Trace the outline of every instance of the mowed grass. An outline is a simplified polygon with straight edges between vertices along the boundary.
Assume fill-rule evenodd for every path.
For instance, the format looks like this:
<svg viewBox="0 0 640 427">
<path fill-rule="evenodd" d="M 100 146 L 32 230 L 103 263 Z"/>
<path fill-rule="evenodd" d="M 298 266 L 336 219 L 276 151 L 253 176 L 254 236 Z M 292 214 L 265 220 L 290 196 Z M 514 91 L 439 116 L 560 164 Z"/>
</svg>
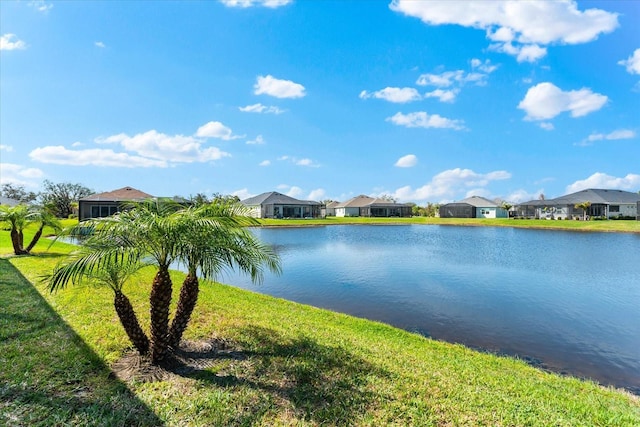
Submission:
<svg viewBox="0 0 640 427">
<path fill-rule="evenodd" d="M 391 218 L 337 217 L 327 217 L 322 219 L 260 219 L 261 223 L 265 226 L 302 226 L 321 225 L 376 224 L 380 225 L 397 224 L 449 225 L 454 226 L 485 226 L 564 230 L 608 232 L 617 232 L 640 233 L 640 221 L 626 220 L 594 220 L 590 221 L 560 220 L 510 219 L 505 218 L 495 219 L 471 218 L 429 218 L 425 217 Z"/>
<path fill-rule="evenodd" d="M 123 384 L 110 375 L 108 367 L 130 347 L 115 315 L 110 291 L 87 284 L 50 295 L 37 280 L 74 246 L 44 241 L 37 246 L 34 256 L 8 257 L 0 260 L 1 285 L 0 302 L 0 425 L 163 425 L 182 426 L 284 425 L 513 426 L 640 426 L 640 403 L 638 397 L 590 382 L 546 373 L 517 360 L 475 352 L 464 347 L 436 341 L 381 324 L 281 300 L 221 284 L 203 284 L 197 308 L 185 338 L 193 340 L 223 339 L 235 352 L 221 355 L 211 367 L 162 382 Z M 154 270 L 143 270 L 125 289 L 139 312 L 144 328 L 148 328 L 148 292 Z M 0 255 L 12 252 L 7 232 L 0 232 Z M 175 296 L 184 275 L 174 271 L 173 276 Z"/>
</svg>

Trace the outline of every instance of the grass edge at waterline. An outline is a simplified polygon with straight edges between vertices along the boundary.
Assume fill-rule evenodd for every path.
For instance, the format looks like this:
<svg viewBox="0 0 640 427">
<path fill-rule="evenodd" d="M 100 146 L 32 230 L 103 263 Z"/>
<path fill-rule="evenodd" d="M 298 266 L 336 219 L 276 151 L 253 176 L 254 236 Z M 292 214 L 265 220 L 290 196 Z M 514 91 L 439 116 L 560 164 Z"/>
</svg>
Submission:
<svg viewBox="0 0 640 427">
<path fill-rule="evenodd" d="M 0 341 L 3 367 L 2 405 L 19 389 L 21 412 L 13 412 L 17 406 L 4 406 L 2 411 L 19 419 L 0 419 L 9 424 L 25 424 L 30 420 L 58 420 L 59 424 L 87 422 L 78 414 L 94 413 L 96 425 L 111 423 L 104 414 L 116 407 L 115 398 L 124 410 L 147 407 L 153 414 L 141 418 L 140 425 L 152 425 L 156 419 L 170 425 L 561 425 L 637 425 L 640 421 L 640 403 L 638 397 L 586 381 L 545 373 L 514 359 L 479 353 L 464 347 L 427 339 L 386 325 L 282 300 L 224 285 L 205 284 L 187 339 L 197 340 L 217 338 L 236 346 L 238 357 L 223 357 L 213 366 L 193 374 L 158 383 L 129 383 L 130 395 L 117 394 L 117 381 L 95 366 L 99 363 L 113 364 L 127 348 L 128 342 L 113 312 L 110 291 L 89 286 L 74 287 L 50 296 L 36 280 L 73 246 L 57 243 L 49 249 L 46 241 L 38 245 L 33 256 L 11 257 L 1 260 L 4 287 L 5 268 L 15 268 L 6 286 L 12 291 L 0 294 L 3 309 L 16 303 L 10 293 L 19 291 L 21 301 L 44 298 L 54 314 L 46 318 L 43 310 L 28 311 L 33 319 L 44 316 L 40 323 L 48 325 L 67 323 L 73 333 L 50 332 L 55 339 L 46 348 L 51 357 L 41 358 L 43 347 L 20 319 L 20 310 L 4 318 L 3 330 L 12 339 Z M 145 297 L 153 271 L 143 271 L 126 289 L 140 314 L 148 310 Z M 56 405 L 46 405 L 42 398 L 55 392 L 60 394 Z M 8 238 L 1 234 L 0 254 L 10 253 Z M 87 353 L 72 349 L 85 344 L 97 357 L 85 359 Z M 173 272 L 174 284 L 181 283 L 182 273 Z M 27 290 L 36 288 L 41 296 Z"/>
</svg>

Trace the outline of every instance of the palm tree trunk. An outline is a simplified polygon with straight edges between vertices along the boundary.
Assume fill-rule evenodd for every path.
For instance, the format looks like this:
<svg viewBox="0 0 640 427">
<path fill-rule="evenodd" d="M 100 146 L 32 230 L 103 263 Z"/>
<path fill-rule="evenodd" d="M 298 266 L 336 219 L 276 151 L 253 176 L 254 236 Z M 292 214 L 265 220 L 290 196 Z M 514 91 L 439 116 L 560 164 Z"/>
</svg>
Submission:
<svg viewBox="0 0 640 427">
<path fill-rule="evenodd" d="M 168 348 L 169 311 L 172 294 L 172 283 L 167 266 L 161 266 L 154 278 L 150 296 L 151 344 L 151 352 L 152 364 L 157 364 L 161 363 L 165 356 Z"/>
<path fill-rule="evenodd" d="M 22 233 L 17 230 L 13 228 L 12 229 L 10 233 L 11 235 L 11 239 L 15 255 L 23 255 L 27 253 L 23 248 L 23 242 Z"/>
<path fill-rule="evenodd" d="M 29 254 L 30 252 L 37 243 L 39 240 L 43 232 L 44 224 L 43 222 L 33 237 L 30 243 L 26 249 L 25 251 Z"/>
<path fill-rule="evenodd" d="M 147 354 L 149 350 L 149 341 L 146 335 L 140 326 L 136 314 L 130 301 L 120 290 L 116 290 L 114 298 L 114 306 L 120 321 L 133 345 L 141 355 Z"/>
<path fill-rule="evenodd" d="M 195 275 L 188 274 L 183 283 L 180 294 L 175 316 L 171 325 L 169 332 L 169 345 L 174 348 L 178 346 L 183 334 L 186 329 L 193 311 L 197 302 L 199 290 L 199 286 L 198 277 Z"/>
</svg>

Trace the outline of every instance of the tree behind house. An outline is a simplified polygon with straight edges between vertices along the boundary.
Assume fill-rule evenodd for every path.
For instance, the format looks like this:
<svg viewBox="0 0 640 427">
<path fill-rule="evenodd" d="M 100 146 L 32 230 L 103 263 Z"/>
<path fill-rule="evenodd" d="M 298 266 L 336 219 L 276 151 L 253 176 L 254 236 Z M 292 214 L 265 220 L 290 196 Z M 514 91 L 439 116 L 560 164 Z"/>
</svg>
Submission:
<svg viewBox="0 0 640 427">
<path fill-rule="evenodd" d="M 55 184 L 50 181 L 46 180 L 43 183 L 43 190 L 40 195 L 41 204 L 54 215 L 59 218 L 69 218 L 74 212 L 74 207 L 76 207 L 79 199 L 95 193 L 94 191 L 80 184 L 66 183 L 59 183 Z"/>
</svg>

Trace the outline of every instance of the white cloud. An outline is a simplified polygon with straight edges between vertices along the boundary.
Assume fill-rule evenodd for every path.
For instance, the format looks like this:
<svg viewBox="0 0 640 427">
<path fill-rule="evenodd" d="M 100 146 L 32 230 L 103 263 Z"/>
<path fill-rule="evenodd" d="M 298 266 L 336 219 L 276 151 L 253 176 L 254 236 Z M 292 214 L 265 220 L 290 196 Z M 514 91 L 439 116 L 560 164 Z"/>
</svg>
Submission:
<svg viewBox="0 0 640 427">
<path fill-rule="evenodd" d="M 262 135 L 258 135 L 255 139 L 256 140 L 250 140 L 246 141 L 246 144 L 255 145 L 259 145 L 266 144 Z"/>
<path fill-rule="evenodd" d="M 244 189 L 237 190 L 232 192 L 231 195 L 233 196 L 237 196 L 241 199 L 239 200 L 244 200 L 246 199 L 255 196 L 246 188 L 242 188 Z"/>
<path fill-rule="evenodd" d="M 39 180 L 45 175 L 42 170 L 35 168 L 27 168 L 20 165 L 9 163 L 0 163 L 0 185 L 8 184 L 21 185 L 26 187 L 37 188 L 39 184 Z"/>
<path fill-rule="evenodd" d="M 621 178 L 608 175 L 600 172 L 597 172 L 585 179 L 577 181 L 567 187 L 565 192 L 571 193 L 591 188 L 602 189 L 613 189 L 630 190 L 634 191 L 640 188 L 640 174 L 628 174 L 624 177 Z"/>
<path fill-rule="evenodd" d="M 632 130 L 628 129 L 620 129 L 610 132 L 609 134 L 595 133 L 590 134 L 587 138 L 574 145 L 585 146 L 592 145 L 596 141 L 607 140 L 611 140 L 632 139 L 636 137 L 636 132 Z"/>
<path fill-rule="evenodd" d="M 437 114 L 430 115 L 425 112 L 415 112 L 404 115 L 406 114 L 399 112 L 393 116 L 386 119 L 386 121 L 390 121 L 399 126 L 403 126 L 411 128 L 419 127 L 424 128 L 449 128 L 457 130 L 461 130 L 464 129 L 463 121 L 445 118 Z"/>
<path fill-rule="evenodd" d="M 254 86 L 254 93 L 257 95 L 264 94 L 280 98 L 300 98 L 305 96 L 305 89 L 302 85 L 289 80 L 284 80 L 275 78 L 270 75 L 265 76 L 258 76 L 256 83 Z"/>
<path fill-rule="evenodd" d="M 239 107 L 239 111 L 246 112 L 272 114 L 283 114 L 286 110 L 281 109 L 275 106 L 266 106 L 260 103 L 249 105 L 243 107 Z"/>
<path fill-rule="evenodd" d="M 197 129 L 196 136 L 200 137 L 211 138 L 217 138 L 225 140 L 231 140 L 241 138 L 244 136 L 233 135 L 232 130 L 218 121 L 211 121 Z"/>
<path fill-rule="evenodd" d="M 540 189 L 533 193 L 528 192 L 525 190 L 521 189 L 513 192 L 506 196 L 505 200 L 511 203 L 520 203 L 533 200 L 538 199 L 540 194 L 544 194 L 544 190 Z"/>
<path fill-rule="evenodd" d="M 454 71 L 449 71 L 438 74 L 427 73 L 420 75 L 416 83 L 421 86 L 448 87 L 457 82 L 464 82 L 465 78 L 465 73 L 461 70 Z"/>
<path fill-rule="evenodd" d="M 267 166 L 271 165 L 271 161 L 269 160 L 265 160 L 261 162 L 260 161 L 259 166 Z"/>
<path fill-rule="evenodd" d="M 224 157 L 230 157 L 230 154 L 223 151 L 215 147 L 203 148 L 204 141 L 195 138 L 191 136 L 175 135 L 168 135 L 153 130 L 131 137 L 125 134 L 116 135 L 103 139 L 98 139 L 97 143 L 116 143 L 120 145 L 127 151 L 133 152 L 146 158 L 161 160 L 166 162 L 175 163 L 208 162 L 218 160 Z"/>
<path fill-rule="evenodd" d="M 93 44 L 97 47 L 101 48 L 105 48 L 107 46 L 101 41 L 97 41 Z"/>
<path fill-rule="evenodd" d="M 35 9 L 39 12 L 46 13 L 54 7 L 52 3 L 47 3 L 43 0 L 33 0 L 28 3 L 28 5 Z"/>
<path fill-rule="evenodd" d="M 442 102 L 453 102 L 460 90 L 456 89 L 452 90 L 447 90 L 437 89 L 433 91 L 424 94 L 425 98 L 429 98 L 433 97 L 438 98 Z"/>
<path fill-rule="evenodd" d="M 545 46 L 555 44 L 579 44 L 594 41 L 600 34 L 609 33 L 618 27 L 618 14 L 594 8 L 580 11 L 575 0 L 555 1 L 540 1 L 488 0 L 464 1 L 435 0 L 429 1 L 393 0 L 389 6 L 394 11 L 418 18 L 428 25 L 441 25 L 452 24 L 484 30 L 487 38 L 493 42 L 492 49 L 501 51 L 516 56 L 519 61 L 535 61 L 546 54 Z"/>
<path fill-rule="evenodd" d="M 392 195 L 397 199 L 403 201 L 432 201 L 440 202 L 446 200 L 454 200 L 466 197 L 468 191 L 472 190 L 479 191 L 494 181 L 509 179 L 511 178 L 511 173 L 504 171 L 495 171 L 484 174 L 475 172 L 469 169 L 456 168 L 444 171 L 434 176 L 430 182 L 418 188 L 413 189 L 409 186 L 402 187 L 396 190 Z"/>
<path fill-rule="evenodd" d="M 383 89 L 372 93 L 363 90 L 360 94 L 359 97 L 363 99 L 374 98 L 383 99 L 390 102 L 397 103 L 405 103 L 420 100 L 421 96 L 416 89 L 407 87 L 403 88 L 391 87 L 387 87 Z"/>
<path fill-rule="evenodd" d="M 319 167 L 319 165 L 312 160 L 308 158 L 302 158 L 304 159 L 295 160 L 294 163 L 299 166 L 314 167 Z"/>
<path fill-rule="evenodd" d="M 398 159 L 394 165 L 394 166 L 404 168 L 408 168 L 413 167 L 418 163 L 418 159 L 415 155 L 411 154 L 408 154 Z"/>
<path fill-rule="evenodd" d="M 276 8 L 290 4 L 294 0 L 220 0 L 224 5 L 228 7 L 232 7 L 247 8 L 255 6 L 261 6 L 269 8 Z"/>
<path fill-rule="evenodd" d="M 13 146 L 0 144 L 0 151 L 12 152 L 13 150 Z"/>
<path fill-rule="evenodd" d="M 547 55 L 547 49 L 539 46 L 536 44 L 515 46 L 510 42 L 499 44 L 491 44 L 488 49 L 509 54 L 516 57 L 517 62 L 534 62 Z"/>
<path fill-rule="evenodd" d="M 499 65 L 493 65 L 490 60 L 481 61 L 480 59 L 475 58 L 471 60 L 471 64 L 472 68 L 476 69 L 477 68 L 478 69 L 484 73 L 489 74 L 497 70 L 498 66 Z"/>
<path fill-rule="evenodd" d="M 286 155 L 284 155 L 277 158 L 278 161 L 285 161 L 290 162 L 299 166 L 312 167 L 316 168 L 321 166 L 312 160 L 308 158 L 306 158 L 298 159 L 298 158 Z"/>
<path fill-rule="evenodd" d="M 606 96 L 593 92 L 589 89 L 583 88 L 579 90 L 563 91 L 548 81 L 529 88 L 523 100 L 519 103 L 518 108 L 523 110 L 527 113 L 526 120 L 544 120 L 553 118 L 563 112 L 570 112 L 572 117 L 580 117 L 600 109 L 605 105 L 608 100 Z"/>
<path fill-rule="evenodd" d="M 543 122 L 539 123 L 540 128 L 545 129 L 543 130 L 551 131 L 555 129 L 554 125 L 552 123 L 548 122 Z"/>
<path fill-rule="evenodd" d="M 0 50 L 11 50 L 26 49 L 26 43 L 23 41 L 16 38 L 18 37 L 14 34 L 8 33 L 0 36 Z"/>
<path fill-rule="evenodd" d="M 69 150 L 62 146 L 48 146 L 41 148 L 37 148 L 29 153 L 29 157 L 33 160 L 42 163 L 66 165 L 79 166 L 85 166 L 89 165 L 107 167 L 127 167 L 131 168 L 142 167 L 167 167 L 167 161 L 153 159 L 137 156 L 132 156 L 126 153 L 117 153 L 110 149 L 99 149 Z"/>
<path fill-rule="evenodd" d="M 303 189 L 297 186 L 290 186 L 285 184 L 281 184 L 277 188 L 285 192 L 285 194 L 291 197 L 296 198 L 300 198 L 304 193 Z"/>
<path fill-rule="evenodd" d="M 2 163 L 0 169 L 4 174 L 8 174 L 10 176 L 17 176 L 23 178 L 40 178 L 44 176 L 44 173 L 40 169 L 34 168 L 27 168 L 23 166 L 15 164 L 7 163 Z"/>
<path fill-rule="evenodd" d="M 442 102 L 453 102 L 460 91 L 460 88 L 468 84 L 474 84 L 478 86 L 486 85 L 488 76 L 498 68 L 498 66 L 491 64 L 490 60 L 481 61 L 480 59 L 474 58 L 469 62 L 473 71 L 468 73 L 462 70 L 446 71 L 438 74 L 434 73 L 425 73 L 420 75 L 415 84 L 422 86 L 432 86 L 438 89 L 425 93 L 424 97 L 427 98 L 433 97 L 437 98 Z"/>
<path fill-rule="evenodd" d="M 307 200 L 320 201 L 321 201 L 327 198 L 325 189 L 319 188 L 318 189 L 312 190 L 307 197 Z"/>
<path fill-rule="evenodd" d="M 634 52 L 628 59 L 619 61 L 618 64 L 625 66 L 628 73 L 635 74 L 640 74 L 640 47 L 634 51 Z"/>
</svg>

